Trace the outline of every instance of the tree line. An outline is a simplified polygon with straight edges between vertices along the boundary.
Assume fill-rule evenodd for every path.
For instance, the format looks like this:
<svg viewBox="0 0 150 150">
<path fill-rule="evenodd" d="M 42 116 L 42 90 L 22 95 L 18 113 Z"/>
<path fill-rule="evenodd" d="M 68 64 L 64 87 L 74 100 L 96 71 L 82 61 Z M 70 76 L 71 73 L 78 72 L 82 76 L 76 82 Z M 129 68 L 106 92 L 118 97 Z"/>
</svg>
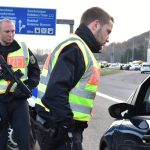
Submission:
<svg viewBox="0 0 150 150">
<path fill-rule="evenodd" d="M 110 62 L 116 62 L 127 63 L 135 60 L 139 60 L 146 61 L 147 59 L 147 51 L 149 43 L 149 31 L 134 37 L 128 40 L 121 43 L 112 43 L 107 46 L 104 47 L 102 51 L 102 52 L 99 57 L 96 57 L 99 59 L 105 61 L 103 60 Z"/>
</svg>

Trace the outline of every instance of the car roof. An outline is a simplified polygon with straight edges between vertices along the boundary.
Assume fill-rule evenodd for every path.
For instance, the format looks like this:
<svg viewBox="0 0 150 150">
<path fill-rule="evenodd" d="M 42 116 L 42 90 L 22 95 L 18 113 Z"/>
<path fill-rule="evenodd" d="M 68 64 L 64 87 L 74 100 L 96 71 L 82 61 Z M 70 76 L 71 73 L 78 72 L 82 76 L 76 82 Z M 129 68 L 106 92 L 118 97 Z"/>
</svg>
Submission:
<svg viewBox="0 0 150 150">
<path fill-rule="evenodd" d="M 141 64 L 143 65 L 150 65 L 150 63 L 145 62 L 143 63 Z"/>
</svg>

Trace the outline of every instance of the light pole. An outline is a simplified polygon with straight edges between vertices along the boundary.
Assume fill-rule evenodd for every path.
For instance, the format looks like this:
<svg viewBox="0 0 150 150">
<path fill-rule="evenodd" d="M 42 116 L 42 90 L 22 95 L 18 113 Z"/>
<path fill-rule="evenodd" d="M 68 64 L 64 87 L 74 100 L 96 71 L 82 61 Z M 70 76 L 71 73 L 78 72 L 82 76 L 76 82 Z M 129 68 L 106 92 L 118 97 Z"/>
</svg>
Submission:
<svg viewBox="0 0 150 150">
<path fill-rule="evenodd" d="M 112 43 L 112 51 L 110 57 L 110 62 L 113 63 L 114 63 L 115 59 L 114 61 L 114 43 Z"/>
<path fill-rule="evenodd" d="M 113 44 L 113 64 L 115 62 L 115 58 L 114 47 L 114 42 Z"/>
<path fill-rule="evenodd" d="M 132 61 L 134 61 L 134 39 L 133 37 L 133 41 L 132 45 L 133 43 L 132 48 Z"/>
<path fill-rule="evenodd" d="M 147 56 L 147 62 L 150 62 L 150 30 L 149 32 L 148 43 Z"/>
</svg>

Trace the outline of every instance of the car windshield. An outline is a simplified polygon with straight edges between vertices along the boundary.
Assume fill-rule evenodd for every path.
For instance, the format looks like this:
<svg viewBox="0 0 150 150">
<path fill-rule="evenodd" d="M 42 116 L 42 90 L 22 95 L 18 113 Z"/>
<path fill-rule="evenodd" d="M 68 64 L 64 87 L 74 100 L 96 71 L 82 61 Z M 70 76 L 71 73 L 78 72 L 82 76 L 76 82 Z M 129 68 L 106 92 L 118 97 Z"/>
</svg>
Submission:
<svg viewBox="0 0 150 150">
<path fill-rule="evenodd" d="M 143 67 L 150 67 L 150 65 L 143 65 Z"/>
</svg>

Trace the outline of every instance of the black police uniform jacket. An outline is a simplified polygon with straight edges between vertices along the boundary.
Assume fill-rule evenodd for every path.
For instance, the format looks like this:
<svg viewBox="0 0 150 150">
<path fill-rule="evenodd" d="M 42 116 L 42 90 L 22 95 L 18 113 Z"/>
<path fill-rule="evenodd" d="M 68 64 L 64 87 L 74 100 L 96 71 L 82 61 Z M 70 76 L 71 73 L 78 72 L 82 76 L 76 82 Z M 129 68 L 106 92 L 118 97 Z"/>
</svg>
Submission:
<svg viewBox="0 0 150 150">
<path fill-rule="evenodd" d="M 70 90 L 75 87 L 75 86 L 80 79 L 84 73 L 85 69 L 84 63 L 84 59 L 81 51 L 78 46 L 74 43 L 73 43 L 64 48 L 59 57 L 51 74 L 51 76 L 48 83 L 46 91 L 42 99 L 42 103 L 46 105 L 51 111 L 51 115 L 55 123 L 56 122 L 68 122 L 68 124 L 73 117 L 73 114 L 70 108 L 68 100 Z M 100 47 L 95 38 L 91 32 L 86 26 L 82 25 L 80 25 L 77 29 L 75 33 L 76 34 L 81 38 L 82 38 L 92 51 L 94 53 L 98 53 L 100 49 Z M 78 126 L 85 128 L 87 127 L 87 122 L 74 121 L 76 122 L 74 123 Z"/>
</svg>

